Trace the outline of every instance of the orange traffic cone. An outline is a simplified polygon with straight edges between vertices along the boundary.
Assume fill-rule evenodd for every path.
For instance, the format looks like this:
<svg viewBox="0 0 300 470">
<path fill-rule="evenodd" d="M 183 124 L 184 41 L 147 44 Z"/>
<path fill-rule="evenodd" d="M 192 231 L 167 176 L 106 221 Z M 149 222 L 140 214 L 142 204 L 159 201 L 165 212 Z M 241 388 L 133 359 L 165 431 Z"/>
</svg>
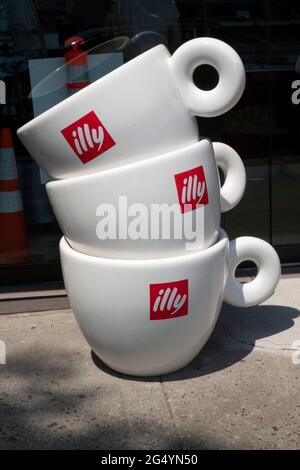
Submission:
<svg viewBox="0 0 300 470">
<path fill-rule="evenodd" d="M 4 264 L 24 262 L 28 259 L 28 253 L 26 237 L 26 227 L 17 169 L 12 140 L 11 132 L 9 128 L 0 128 L 0 263 Z"/>
<path fill-rule="evenodd" d="M 65 50 L 64 56 L 67 68 L 67 73 L 68 79 L 67 86 L 70 96 L 90 84 L 88 73 L 88 53 L 80 49 L 80 45 L 85 41 L 79 36 L 74 36 L 67 39 L 64 44 Z"/>
</svg>

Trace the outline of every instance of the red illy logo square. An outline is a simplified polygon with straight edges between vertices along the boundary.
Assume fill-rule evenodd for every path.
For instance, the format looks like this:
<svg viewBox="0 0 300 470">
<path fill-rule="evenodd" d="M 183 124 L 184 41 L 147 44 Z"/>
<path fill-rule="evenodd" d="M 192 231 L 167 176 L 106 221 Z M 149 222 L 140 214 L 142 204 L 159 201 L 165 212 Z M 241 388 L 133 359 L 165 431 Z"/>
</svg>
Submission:
<svg viewBox="0 0 300 470">
<path fill-rule="evenodd" d="M 150 286 L 150 320 L 158 320 L 174 318 L 188 315 L 188 279 L 166 283 L 152 284 Z"/>
<path fill-rule="evenodd" d="M 63 135 L 75 153 L 83 164 L 87 163 L 102 154 L 106 151 L 113 147 L 116 143 L 110 135 L 94 111 L 92 111 L 87 114 L 70 125 L 61 131 Z"/>
<path fill-rule="evenodd" d="M 208 195 L 207 188 L 203 166 L 200 166 L 193 169 L 177 174 L 174 176 L 176 184 L 179 201 L 182 213 L 194 210 L 198 208 L 199 206 L 208 204 Z"/>
</svg>

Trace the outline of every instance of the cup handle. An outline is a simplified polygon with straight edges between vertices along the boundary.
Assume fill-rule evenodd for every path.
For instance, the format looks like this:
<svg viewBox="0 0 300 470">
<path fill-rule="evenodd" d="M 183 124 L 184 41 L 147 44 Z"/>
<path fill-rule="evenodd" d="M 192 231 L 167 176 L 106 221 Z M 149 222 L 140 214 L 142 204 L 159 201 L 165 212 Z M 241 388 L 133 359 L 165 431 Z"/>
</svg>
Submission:
<svg viewBox="0 0 300 470">
<path fill-rule="evenodd" d="M 203 37 L 194 39 L 187 42 L 178 48 L 170 59 L 170 61 L 188 108 L 192 114 L 204 117 L 211 117 L 220 115 L 226 112 L 234 106 L 240 98 L 244 90 L 245 84 L 245 70 L 240 57 L 232 47 L 222 41 L 212 38 Z M 193 78 L 193 72 L 198 66 L 205 64 L 210 65 L 217 70 L 219 77 L 219 81 L 216 87 L 211 90 L 207 91 L 199 89 L 194 83 Z"/>
<path fill-rule="evenodd" d="M 256 305 L 262 302 L 271 296 L 279 282 L 281 270 L 279 257 L 273 247 L 266 242 L 260 239 L 252 237 L 241 237 L 229 242 L 229 249 L 228 277 L 224 293 L 224 300 L 232 305 L 240 307 L 247 307 Z M 235 275 L 235 271 L 238 265 L 244 261 L 251 261 L 255 263 L 258 271 L 255 279 L 247 283 L 241 283 L 236 280 Z"/>
<path fill-rule="evenodd" d="M 217 165 L 223 172 L 225 179 L 224 183 L 220 189 L 221 208 L 221 212 L 226 212 L 230 210 L 238 204 L 244 193 L 246 185 L 246 174 L 244 164 L 236 151 L 231 147 L 225 144 L 217 142 L 212 143 Z"/>
</svg>

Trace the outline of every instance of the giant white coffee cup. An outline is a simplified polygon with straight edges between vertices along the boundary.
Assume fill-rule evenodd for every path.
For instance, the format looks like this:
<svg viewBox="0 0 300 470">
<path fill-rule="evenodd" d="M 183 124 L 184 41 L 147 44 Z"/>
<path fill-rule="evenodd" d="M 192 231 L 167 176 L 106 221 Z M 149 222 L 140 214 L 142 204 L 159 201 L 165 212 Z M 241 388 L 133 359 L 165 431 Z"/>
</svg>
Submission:
<svg viewBox="0 0 300 470">
<path fill-rule="evenodd" d="M 65 180 L 49 182 L 46 186 L 47 193 L 59 224 L 71 246 L 78 251 L 95 256 L 117 258 L 152 258 L 176 255 L 187 249 L 195 250 L 204 249 L 215 242 L 219 233 L 221 211 L 228 211 L 239 202 L 244 192 L 246 179 L 244 166 L 238 154 L 229 146 L 221 143 L 212 143 L 207 139 L 203 139 L 197 143 L 157 157 L 89 175 Z M 220 189 L 217 165 L 223 170 L 225 181 Z"/>
<path fill-rule="evenodd" d="M 149 260 L 120 260 L 94 257 L 79 253 L 72 249 L 63 237 L 60 246 L 61 260 L 65 284 L 73 311 L 83 335 L 94 352 L 111 368 L 126 374 L 144 376 L 165 374 L 184 367 L 198 354 L 208 339 L 215 326 L 223 300 L 233 305 L 242 307 L 253 306 L 265 300 L 273 293 L 280 276 L 280 263 L 275 251 L 267 242 L 251 237 L 242 237 L 230 242 L 222 230 L 218 242 L 206 250 L 169 258 Z M 248 283 L 242 284 L 235 279 L 235 270 L 239 263 L 246 260 L 254 261 L 258 269 L 257 277 Z"/>
<path fill-rule="evenodd" d="M 25 146 L 40 167 L 53 179 L 64 179 L 118 166 L 133 161 L 144 159 L 182 147 L 198 140 L 198 129 L 195 115 L 208 117 L 220 115 L 233 107 L 242 95 L 245 84 L 245 71 L 240 57 L 230 46 L 219 40 L 211 38 L 198 38 L 185 43 L 171 56 L 165 46 L 159 45 L 140 55 L 47 111 L 26 124 L 18 130 L 18 135 Z M 215 68 L 219 75 L 219 82 L 214 89 L 207 91 L 197 88 L 193 81 L 193 72 L 200 64 L 209 64 Z"/>
</svg>

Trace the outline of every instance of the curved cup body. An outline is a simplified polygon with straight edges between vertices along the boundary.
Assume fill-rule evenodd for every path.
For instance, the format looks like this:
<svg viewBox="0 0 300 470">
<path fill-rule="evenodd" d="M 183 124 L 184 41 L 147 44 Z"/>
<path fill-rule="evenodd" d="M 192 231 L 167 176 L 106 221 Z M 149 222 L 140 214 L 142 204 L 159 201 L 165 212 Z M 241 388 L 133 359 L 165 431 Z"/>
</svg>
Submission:
<svg viewBox="0 0 300 470">
<path fill-rule="evenodd" d="M 183 44 L 173 59 L 165 46 L 161 45 L 155 47 L 137 57 L 63 101 L 31 121 L 18 130 L 19 137 L 38 164 L 52 179 L 64 179 L 118 166 L 141 159 L 146 159 L 182 147 L 198 140 L 198 126 L 193 114 L 204 115 L 218 115 L 232 107 L 239 98 L 244 88 L 244 81 L 241 75 L 237 81 L 233 65 L 231 80 L 229 76 L 230 64 L 239 64 L 239 70 L 243 68 L 242 62 L 232 48 L 224 43 L 210 38 L 200 38 Z M 192 73 L 197 64 L 208 61 L 215 64 L 220 74 L 220 84 L 215 89 L 214 94 L 192 87 L 193 110 L 190 106 L 191 94 L 189 84 L 193 84 Z M 189 58 L 188 64 L 182 59 Z"/>
<path fill-rule="evenodd" d="M 190 362 L 204 346 L 216 323 L 222 302 L 225 282 L 227 275 L 227 257 L 228 241 L 224 238 L 208 250 L 178 257 L 153 260 L 116 260 L 92 257 L 73 251 L 63 238 L 60 244 L 61 259 L 65 284 L 74 313 L 80 328 L 91 348 L 108 366 L 122 373 L 144 376 L 165 374 L 181 368 Z M 174 301 L 170 311 L 167 308 L 170 296 L 165 306 L 165 319 L 155 319 L 155 302 L 159 296 L 159 292 L 163 289 L 162 298 L 167 289 L 176 290 L 181 296 L 188 295 L 179 316 L 173 315 Z M 163 315 L 159 304 L 158 314 Z"/>
<path fill-rule="evenodd" d="M 60 181 L 49 182 L 46 187 L 48 195 L 57 219 L 64 234 L 72 247 L 79 252 L 95 256 L 115 258 L 155 258 L 179 255 L 185 250 L 199 250 L 207 248 L 215 242 L 219 233 L 221 208 L 219 178 L 212 144 L 207 138 L 199 142 L 170 153 L 139 162 L 87 176 Z M 223 148 L 227 151 L 222 161 L 223 169 L 228 161 L 226 172 L 227 176 L 224 194 L 231 196 L 230 205 L 234 199 L 233 193 L 236 192 L 236 200 L 241 199 L 240 182 L 243 178 L 244 167 L 237 154 L 233 153 L 233 161 L 240 164 L 242 172 L 231 172 L 232 158 L 225 160 L 226 155 L 231 153 L 228 146 L 217 144 L 217 153 L 224 155 Z"/>
<path fill-rule="evenodd" d="M 120 260 L 92 257 L 74 251 L 63 237 L 60 244 L 60 252 L 64 279 L 70 302 L 81 331 L 92 349 L 109 367 L 126 374 L 145 376 L 170 373 L 185 366 L 198 354 L 208 339 L 216 323 L 224 296 L 227 301 L 242 307 L 250 306 L 263 301 L 272 294 L 279 280 L 280 268 L 278 256 L 272 247 L 265 242 L 251 237 L 242 237 L 230 242 L 225 232 L 221 229 L 218 241 L 208 249 L 175 257 L 147 260 Z M 258 271 L 257 278 L 247 284 L 239 284 L 234 278 L 235 266 L 246 259 L 252 259 L 257 263 Z"/>
</svg>

